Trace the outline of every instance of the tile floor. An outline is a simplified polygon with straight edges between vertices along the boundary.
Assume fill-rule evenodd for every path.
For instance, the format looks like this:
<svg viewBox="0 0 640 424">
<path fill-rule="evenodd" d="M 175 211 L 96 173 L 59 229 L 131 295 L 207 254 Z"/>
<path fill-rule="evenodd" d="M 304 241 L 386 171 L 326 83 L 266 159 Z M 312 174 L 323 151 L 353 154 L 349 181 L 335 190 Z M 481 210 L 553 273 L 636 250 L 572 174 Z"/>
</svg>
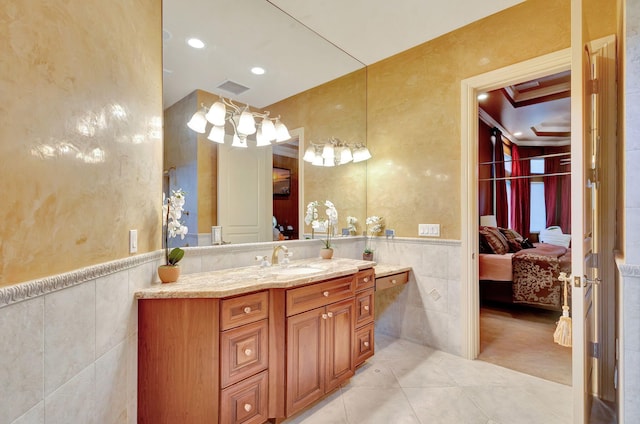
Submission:
<svg viewBox="0 0 640 424">
<path fill-rule="evenodd" d="M 452 424 L 552 424 L 571 423 L 572 411 L 571 387 L 524 374 L 481 361 L 472 361 L 407 341 L 376 334 L 376 355 L 358 369 L 355 376 L 346 384 L 306 411 L 285 421 L 286 424 L 300 423 L 337 424 L 403 424 L 407 423 L 437 424 L 441 423 Z"/>
</svg>

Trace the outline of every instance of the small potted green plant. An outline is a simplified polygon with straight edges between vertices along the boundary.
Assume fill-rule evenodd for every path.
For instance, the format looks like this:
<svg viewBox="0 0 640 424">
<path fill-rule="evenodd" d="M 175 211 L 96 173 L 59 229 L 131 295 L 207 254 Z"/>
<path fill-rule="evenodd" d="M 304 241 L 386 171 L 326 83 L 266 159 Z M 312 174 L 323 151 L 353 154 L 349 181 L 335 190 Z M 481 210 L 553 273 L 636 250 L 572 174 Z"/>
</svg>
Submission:
<svg viewBox="0 0 640 424">
<path fill-rule="evenodd" d="M 182 214 L 185 201 L 185 193 L 180 189 L 172 191 L 172 196 L 165 200 L 163 195 L 163 224 L 165 251 L 165 264 L 158 267 L 158 275 L 162 283 L 176 282 L 180 275 L 180 269 L 178 263 L 183 258 L 185 253 L 183 249 L 176 247 L 172 249 L 169 248 L 169 239 L 179 235 L 183 240 L 189 229 L 180 221 Z"/>
</svg>

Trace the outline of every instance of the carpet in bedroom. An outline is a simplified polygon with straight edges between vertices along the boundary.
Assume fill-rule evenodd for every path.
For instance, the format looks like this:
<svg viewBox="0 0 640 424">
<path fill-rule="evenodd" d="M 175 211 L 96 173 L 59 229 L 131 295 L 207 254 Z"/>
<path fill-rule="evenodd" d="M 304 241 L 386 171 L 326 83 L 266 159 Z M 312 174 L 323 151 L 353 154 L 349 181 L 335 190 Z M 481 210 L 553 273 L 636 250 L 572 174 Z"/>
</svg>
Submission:
<svg viewBox="0 0 640 424">
<path fill-rule="evenodd" d="M 493 364 L 566 385 L 571 385 L 571 348 L 562 347 L 553 342 L 553 335 L 560 312 L 542 310 L 533 308 L 492 306 L 482 305 L 480 319 L 481 342 L 479 359 Z"/>
</svg>

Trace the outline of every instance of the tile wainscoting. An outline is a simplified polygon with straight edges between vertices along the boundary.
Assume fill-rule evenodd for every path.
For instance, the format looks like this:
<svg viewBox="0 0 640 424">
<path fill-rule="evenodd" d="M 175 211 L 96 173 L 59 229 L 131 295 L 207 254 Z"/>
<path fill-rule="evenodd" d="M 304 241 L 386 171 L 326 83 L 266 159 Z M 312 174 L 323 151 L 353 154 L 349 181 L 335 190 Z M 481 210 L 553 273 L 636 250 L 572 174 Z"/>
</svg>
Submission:
<svg viewBox="0 0 640 424">
<path fill-rule="evenodd" d="M 620 406 L 620 422 L 640 422 L 640 404 L 636 401 L 640 395 L 640 312 L 638 308 L 640 304 L 640 265 L 634 265 L 619 263 L 618 268 L 619 292 L 618 303 L 620 307 L 619 315 L 621 319 L 620 340 L 619 378 Z"/>
<path fill-rule="evenodd" d="M 157 251 L 20 284 L 0 288 L 0 325 L 5 335 L 0 341 L 0 354 L 3 358 L 0 368 L 3 383 L 0 388 L 1 423 L 72 423 L 137 422 L 137 304 L 133 298 L 133 291 L 158 283 L 156 269 L 163 259 L 163 251 Z M 377 331 L 396 337 L 403 338 L 459 355 L 461 335 L 459 321 L 460 245 L 458 241 L 401 238 L 387 239 L 374 239 L 375 261 L 412 266 L 411 282 L 400 290 L 392 289 L 378 293 L 380 307 Z M 254 265 L 256 255 L 271 255 L 275 243 L 214 246 L 189 248 L 181 264 L 184 273 L 190 273 Z M 335 256 L 360 259 L 364 245 L 363 237 L 339 237 L 334 240 Z M 283 241 L 294 254 L 293 260 L 318 257 L 320 240 Z"/>
<path fill-rule="evenodd" d="M 462 327 L 460 310 L 461 300 L 461 245 L 459 241 L 432 239 L 397 238 L 373 240 L 374 260 L 381 263 L 411 266 L 410 281 L 406 286 L 386 290 L 376 293 L 376 332 L 411 341 L 457 355 L 462 356 Z"/>
</svg>

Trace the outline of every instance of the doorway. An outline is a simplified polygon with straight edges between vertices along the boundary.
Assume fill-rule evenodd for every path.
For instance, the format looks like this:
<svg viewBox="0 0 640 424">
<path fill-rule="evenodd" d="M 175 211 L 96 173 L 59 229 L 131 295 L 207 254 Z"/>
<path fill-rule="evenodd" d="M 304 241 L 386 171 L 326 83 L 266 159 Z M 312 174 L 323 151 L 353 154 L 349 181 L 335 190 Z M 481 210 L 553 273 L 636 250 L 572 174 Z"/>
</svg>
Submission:
<svg viewBox="0 0 640 424">
<path fill-rule="evenodd" d="M 562 283 L 557 278 L 560 272 L 571 273 L 569 244 L 566 240 L 571 231 L 571 183 L 570 170 L 571 148 L 571 71 L 564 71 L 482 92 L 478 96 L 478 203 L 480 230 L 479 274 L 480 312 L 480 349 L 478 359 L 551 381 L 571 386 L 571 348 L 554 343 L 553 336 L 558 318 L 562 313 Z M 492 242 L 501 241 L 500 250 L 496 252 L 484 237 L 492 234 Z M 546 232 L 548 227 L 554 227 L 553 237 Z"/>
<path fill-rule="evenodd" d="M 500 69 L 462 81 L 462 113 L 461 117 L 462 131 L 462 165 L 461 192 L 466 194 L 462 199 L 462 210 L 467 212 L 462 218 L 462 256 L 471 259 L 462 263 L 462 277 L 469 282 L 477 282 L 479 273 L 478 260 L 479 248 L 478 219 L 479 215 L 478 180 L 476 169 L 478 162 L 478 145 L 474 140 L 478 140 L 479 114 L 477 97 L 479 93 L 495 90 L 507 85 L 511 85 L 553 74 L 571 70 L 571 49 L 566 49 L 551 54 Z M 471 283 L 463 286 L 463 299 L 462 318 L 466 323 L 466 339 L 462 349 L 468 359 L 476 359 L 480 352 L 480 306 L 479 284 Z"/>
</svg>

